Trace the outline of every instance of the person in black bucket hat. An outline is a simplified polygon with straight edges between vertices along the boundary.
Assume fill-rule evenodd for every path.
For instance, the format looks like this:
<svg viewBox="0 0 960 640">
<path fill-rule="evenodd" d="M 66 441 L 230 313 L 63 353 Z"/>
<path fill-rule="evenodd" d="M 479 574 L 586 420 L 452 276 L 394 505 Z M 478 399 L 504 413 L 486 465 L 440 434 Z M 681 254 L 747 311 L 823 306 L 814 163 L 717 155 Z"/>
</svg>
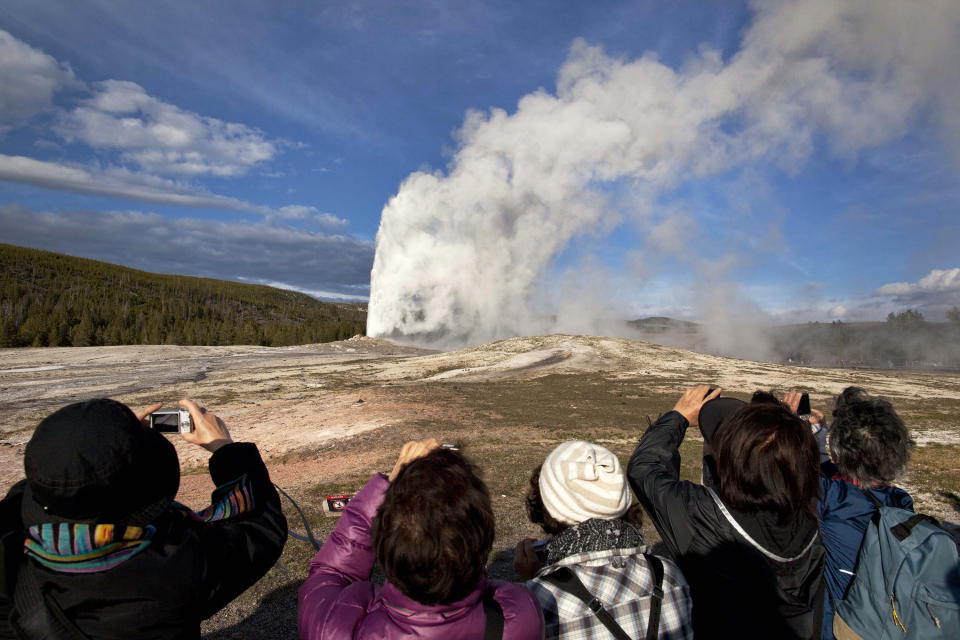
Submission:
<svg viewBox="0 0 960 640">
<path fill-rule="evenodd" d="M 632 489 L 657 530 L 669 554 L 687 578 L 693 599 L 693 631 L 697 638 L 789 638 L 797 640 L 819 639 L 822 611 L 817 610 L 825 554 L 816 514 L 816 501 L 819 489 L 819 451 L 809 423 L 768 393 L 757 393 L 749 403 L 720 397 L 720 390 L 703 385 L 685 390 L 672 409 L 663 415 L 643 434 L 628 464 L 627 475 Z M 681 479 L 681 445 L 689 426 L 701 427 L 708 456 L 716 460 L 712 469 L 705 468 L 703 484 Z"/>
<path fill-rule="evenodd" d="M 27 480 L 22 507 L 23 521 L 29 524 L 64 520 L 77 521 L 97 520 L 136 525 L 149 524 L 170 506 L 179 487 L 179 461 L 173 445 L 161 434 L 144 426 L 132 410 L 120 403 L 110 400 L 93 400 L 64 407 L 46 418 L 39 424 L 25 450 L 24 464 Z"/>
<path fill-rule="evenodd" d="M 15 485 L 0 504 L 0 529 L 3 565 L 0 586 L 0 637 L 53 638 L 198 638 L 200 619 L 210 616 L 259 579 L 278 560 L 288 531 L 277 493 L 254 443 L 233 443 L 223 421 L 188 399 L 179 404 L 189 410 L 194 430 L 181 436 L 211 452 L 209 467 L 215 486 L 210 507 L 196 513 L 175 501 L 180 479 L 179 459 L 171 441 L 146 425 L 145 418 L 161 405 L 135 412 L 123 404 L 106 398 L 67 405 L 41 421 L 27 445 L 24 458 L 26 479 Z"/>
</svg>

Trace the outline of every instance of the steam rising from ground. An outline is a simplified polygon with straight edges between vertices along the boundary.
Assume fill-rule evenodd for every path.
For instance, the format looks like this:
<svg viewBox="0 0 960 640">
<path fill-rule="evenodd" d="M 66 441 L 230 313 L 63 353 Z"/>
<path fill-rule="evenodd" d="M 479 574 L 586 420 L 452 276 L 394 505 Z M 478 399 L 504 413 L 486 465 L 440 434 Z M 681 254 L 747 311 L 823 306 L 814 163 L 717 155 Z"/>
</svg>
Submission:
<svg viewBox="0 0 960 640">
<path fill-rule="evenodd" d="M 702 48 L 677 70 L 664 65 L 651 53 L 633 61 L 610 58 L 602 49 L 577 40 L 559 72 L 555 96 L 542 89 L 521 98 L 516 111 L 469 112 L 458 135 L 458 148 L 446 172 L 411 174 L 382 211 L 372 275 L 368 334 L 448 345 L 478 343 L 506 336 L 552 332 L 611 333 L 607 320 L 622 321 L 625 309 L 609 308 L 620 286 L 637 286 L 659 258 L 679 254 L 699 226 L 695 213 L 663 206 L 661 199 L 689 181 L 772 161 L 787 172 L 802 166 L 820 135 L 830 141 L 832 152 L 845 157 L 900 137 L 921 110 L 943 126 L 960 159 L 960 41 L 960 3 L 950 0 L 920 2 L 803 0 L 756 3 L 755 15 L 738 52 L 725 61 L 717 50 Z M 634 224 L 645 240 L 637 273 L 615 278 L 586 262 L 569 274 L 554 274 L 554 259 L 575 239 L 608 233 L 624 221 Z M 703 300 L 700 318 L 719 329 L 707 337 L 727 352 L 737 352 L 740 341 L 725 305 Z M 686 266 L 707 288 L 723 277 L 724 268 L 688 258 Z"/>
</svg>

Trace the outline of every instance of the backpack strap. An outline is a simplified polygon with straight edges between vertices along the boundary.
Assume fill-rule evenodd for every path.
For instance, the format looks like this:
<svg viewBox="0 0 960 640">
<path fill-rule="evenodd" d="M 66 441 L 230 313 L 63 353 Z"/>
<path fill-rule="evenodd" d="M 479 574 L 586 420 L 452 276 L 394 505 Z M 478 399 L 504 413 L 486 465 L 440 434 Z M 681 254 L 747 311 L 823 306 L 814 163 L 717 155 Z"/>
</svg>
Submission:
<svg viewBox="0 0 960 640">
<path fill-rule="evenodd" d="M 861 491 L 874 505 L 878 509 L 885 506 L 868 488 L 858 487 Z"/>
<path fill-rule="evenodd" d="M 664 574 L 664 569 L 662 561 L 657 557 L 651 554 L 643 554 L 653 574 L 654 580 L 654 584 L 653 595 L 647 627 L 646 640 L 656 640 L 659 634 L 659 625 L 662 603 L 664 594 L 662 589 Z"/>
<path fill-rule="evenodd" d="M 910 536 L 914 527 L 923 522 L 927 522 L 935 526 L 940 527 L 940 523 L 937 519 L 925 514 L 916 514 L 905 521 L 891 527 L 890 532 L 901 542 Z M 870 490 L 861 488 L 861 490 L 875 505 L 879 514 L 879 509 L 885 506 Z"/>
<path fill-rule="evenodd" d="M 501 640 L 503 635 L 504 625 L 504 617 L 502 608 L 498 602 L 494 599 L 494 588 L 492 585 L 485 590 L 483 598 L 483 605 L 486 619 L 483 640 Z"/>
<path fill-rule="evenodd" d="M 542 576 L 543 580 L 573 595 L 585 603 L 598 619 L 610 632 L 616 640 L 632 640 L 596 597 L 594 597 L 572 570 L 567 567 L 562 567 L 549 574 Z"/>
<path fill-rule="evenodd" d="M 931 516 L 923 514 L 916 514 L 905 521 L 891 527 L 891 533 L 901 542 L 907 538 L 911 533 L 914 527 L 923 522 L 931 523 L 935 526 L 940 527 L 940 522 Z"/>
</svg>

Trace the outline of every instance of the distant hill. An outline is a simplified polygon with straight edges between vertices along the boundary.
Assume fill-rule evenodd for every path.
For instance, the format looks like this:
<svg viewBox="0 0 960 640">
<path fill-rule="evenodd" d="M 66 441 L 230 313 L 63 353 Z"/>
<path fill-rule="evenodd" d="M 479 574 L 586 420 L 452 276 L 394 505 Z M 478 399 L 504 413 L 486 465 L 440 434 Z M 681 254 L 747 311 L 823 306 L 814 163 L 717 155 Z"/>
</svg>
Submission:
<svg viewBox="0 0 960 640">
<path fill-rule="evenodd" d="M 37 346 L 89 346 L 145 344 L 216 345 L 252 344 L 280 346 L 338 340 L 365 333 L 366 305 L 322 302 L 304 294 L 270 287 L 203 278 L 155 274 L 106 263 L 44 251 L 0 244 L 0 347 Z"/>
<path fill-rule="evenodd" d="M 700 329 L 697 323 L 666 317 L 645 317 L 647 318 L 636 319 L 628 321 L 627 324 L 632 327 L 641 331 L 652 333 L 670 332 L 695 333 Z"/>
</svg>

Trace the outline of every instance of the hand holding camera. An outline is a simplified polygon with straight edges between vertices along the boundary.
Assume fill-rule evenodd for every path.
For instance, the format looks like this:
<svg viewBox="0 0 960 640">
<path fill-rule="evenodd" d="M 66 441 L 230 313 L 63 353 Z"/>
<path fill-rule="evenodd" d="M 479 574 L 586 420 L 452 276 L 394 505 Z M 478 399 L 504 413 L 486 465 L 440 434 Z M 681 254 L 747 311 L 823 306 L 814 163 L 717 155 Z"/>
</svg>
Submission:
<svg viewBox="0 0 960 640">
<path fill-rule="evenodd" d="M 698 426 L 700 409 L 706 402 L 720 396 L 721 389 L 717 388 L 713 388 L 708 385 L 701 385 L 686 390 L 676 404 L 673 410 L 684 416 L 687 420 L 689 425 L 693 427 Z"/>
<path fill-rule="evenodd" d="M 203 447 L 212 453 L 225 445 L 233 442 L 224 422 L 214 414 L 209 412 L 191 400 L 183 399 L 178 404 L 189 412 L 194 426 L 194 431 L 181 434 L 186 441 Z"/>
<path fill-rule="evenodd" d="M 410 441 L 403 445 L 398 459 L 388 477 L 391 483 L 395 480 L 402 468 L 407 464 L 418 458 L 425 456 L 432 450 L 442 446 L 440 442 L 434 438 L 429 438 L 422 441 Z"/>
<path fill-rule="evenodd" d="M 225 424 L 214 414 L 201 407 L 191 400 L 185 399 L 179 402 L 180 409 L 173 411 L 159 411 L 161 404 L 150 405 L 133 413 L 148 427 L 163 433 L 180 433 L 186 441 L 203 447 L 212 453 L 224 445 L 233 442 Z"/>
<path fill-rule="evenodd" d="M 809 397 L 808 393 L 793 390 L 784 395 L 783 401 L 791 410 L 810 423 L 813 433 L 816 434 L 824 427 L 824 414 L 818 410 L 811 408 Z"/>
</svg>

